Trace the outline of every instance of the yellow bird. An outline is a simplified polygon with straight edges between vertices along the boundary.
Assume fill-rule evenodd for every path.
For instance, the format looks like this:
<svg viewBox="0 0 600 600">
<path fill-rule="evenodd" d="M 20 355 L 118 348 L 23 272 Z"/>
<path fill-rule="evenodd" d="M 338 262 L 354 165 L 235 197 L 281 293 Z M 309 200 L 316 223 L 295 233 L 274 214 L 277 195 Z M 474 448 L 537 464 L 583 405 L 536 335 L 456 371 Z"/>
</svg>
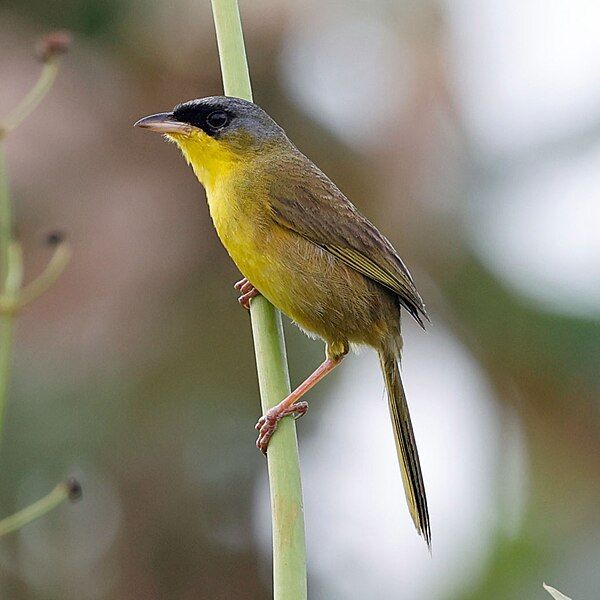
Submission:
<svg viewBox="0 0 600 600">
<path fill-rule="evenodd" d="M 400 324 L 401 308 L 405 308 L 422 327 L 427 318 L 423 302 L 406 267 L 388 240 L 356 209 L 331 180 L 294 146 L 280 126 L 256 104 L 236 98 L 215 96 L 191 101 L 176 106 L 173 111 L 149 116 L 138 121 L 136 125 L 165 135 L 178 146 L 206 191 L 210 214 L 221 241 L 244 277 L 236 286 L 242 293 L 239 302 L 247 308 L 252 297 L 260 293 L 304 330 L 323 339 L 326 344 L 326 360 L 295 390 L 259 420 L 257 445 L 264 453 L 279 420 L 288 415 L 303 415 L 308 405 L 299 398 L 341 362 L 352 344 L 369 345 L 377 351 L 385 381 L 404 487 L 410 512 L 417 529 L 430 547 L 431 535 L 426 496 L 417 449 L 399 369 L 402 342 Z"/>
</svg>

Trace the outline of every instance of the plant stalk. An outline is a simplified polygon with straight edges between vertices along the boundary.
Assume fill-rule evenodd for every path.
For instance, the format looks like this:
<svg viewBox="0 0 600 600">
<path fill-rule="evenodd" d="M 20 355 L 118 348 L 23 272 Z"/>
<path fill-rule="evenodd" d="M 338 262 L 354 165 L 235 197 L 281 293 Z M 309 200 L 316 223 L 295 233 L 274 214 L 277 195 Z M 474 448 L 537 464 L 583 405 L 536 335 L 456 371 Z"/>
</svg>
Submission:
<svg viewBox="0 0 600 600">
<path fill-rule="evenodd" d="M 306 557 L 303 504 L 298 447 L 294 417 L 286 417 L 279 422 L 277 430 L 270 442 L 267 457 L 271 499 L 273 546 L 273 586 L 274 600 L 307 600 Z M 261 295 L 251 301 L 251 317 L 261 401 L 263 413 L 274 406 L 290 393 L 290 386 L 284 338 L 280 313 Z M 215 25 L 225 94 L 251 101 L 252 95 L 241 22 L 237 0 L 211 0 Z"/>
<path fill-rule="evenodd" d="M 17 530 L 24 526 L 46 514 L 71 496 L 68 485 L 64 482 L 57 485 L 49 494 L 25 508 L 4 519 L 0 520 L 0 537 Z"/>
<path fill-rule="evenodd" d="M 8 114 L 0 125 L 0 135 L 4 135 L 18 127 L 38 106 L 52 86 L 56 78 L 59 68 L 59 62 L 55 57 L 45 62 L 39 77 L 36 82 L 16 108 Z"/>
<path fill-rule="evenodd" d="M 10 198 L 4 146 L 0 140 L 0 269 L 1 283 L 0 287 L 4 301 L 10 296 L 9 288 L 13 288 L 15 278 L 10 276 L 11 266 L 11 254 L 14 258 L 14 251 L 12 239 L 12 210 Z M 9 312 L 1 312 L 0 317 L 0 439 L 3 432 L 3 424 L 7 400 L 10 378 L 11 353 L 13 332 L 13 315 Z"/>
<path fill-rule="evenodd" d="M 7 277 L 8 267 L 8 259 L 9 253 L 8 249 L 12 239 L 12 210 L 10 197 L 6 157 L 4 146 L 0 137 L 0 270 L 1 280 L 0 289 L 3 288 Z"/>
<path fill-rule="evenodd" d="M 0 123 L 0 286 L 2 307 L 16 306 L 23 277 L 23 268 L 21 247 L 13 238 L 13 220 L 5 153 L 3 138 L 21 124 L 41 102 L 54 83 L 58 72 L 59 62 L 56 57 L 50 57 L 45 62 L 37 81 L 21 101 Z M 2 434 L 4 417 L 10 379 L 14 317 L 14 310 L 0 310 L 0 438 Z M 31 291 L 37 294 L 44 291 L 45 287 L 39 283 Z"/>
</svg>

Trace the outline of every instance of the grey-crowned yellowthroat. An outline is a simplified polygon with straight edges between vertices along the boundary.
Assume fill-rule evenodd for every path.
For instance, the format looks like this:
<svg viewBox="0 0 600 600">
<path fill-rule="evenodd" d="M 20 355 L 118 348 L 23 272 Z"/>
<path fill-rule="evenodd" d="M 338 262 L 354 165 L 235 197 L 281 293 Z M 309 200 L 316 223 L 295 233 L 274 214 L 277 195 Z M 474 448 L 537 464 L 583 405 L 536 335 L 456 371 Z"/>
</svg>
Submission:
<svg viewBox="0 0 600 600">
<path fill-rule="evenodd" d="M 422 327 L 427 318 L 423 302 L 406 267 L 390 243 L 347 199 L 331 180 L 294 146 L 285 133 L 261 108 L 251 102 L 229 97 L 210 97 L 179 104 L 173 111 L 142 118 L 136 125 L 165 135 L 177 144 L 206 191 L 211 216 L 221 241 L 245 278 L 235 286 L 243 293 L 239 301 L 247 307 L 252 297 L 260 293 L 307 332 L 321 337 L 326 342 L 326 359 L 316 371 L 276 407 L 268 411 L 258 422 L 258 447 L 265 452 L 278 421 L 288 415 L 305 413 L 306 403 L 300 400 L 303 394 L 337 366 L 348 352 L 351 343 L 371 346 L 378 352 L 386 386 L 401 471 L 409 509 L 417 530 L 430 546 L 431 536 L 426 496 L 417 449 L 399 369 L 402 342 L 400 326 L 401 308 L 405 308 Z"/>
</svg>

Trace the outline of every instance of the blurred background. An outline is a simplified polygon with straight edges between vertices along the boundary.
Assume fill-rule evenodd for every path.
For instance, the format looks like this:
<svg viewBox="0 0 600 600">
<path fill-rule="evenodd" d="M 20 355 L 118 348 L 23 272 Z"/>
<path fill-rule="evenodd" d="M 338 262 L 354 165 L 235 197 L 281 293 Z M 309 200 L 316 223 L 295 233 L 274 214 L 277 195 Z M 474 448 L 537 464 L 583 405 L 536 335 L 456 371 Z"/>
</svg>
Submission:
<svg viewBox="0 0 600 600">
<path fill-rule="evenodd" d="M 493 600 L 549 598 L 541 587 L 544 580 L 576 600 L 598 598 L 600 575 L 600 4 L 591 0 L 306 1 L 240 1 L 255 98 L 367 216 L 382 228 L 411 268 L 434 322 L 426 335 L 405 318 L 404 374 L 429 495 L 433 537 L 433 558 L 415 532 L 406 510 L 378 363 L 370 350 L 353 357 L 309 398 L 311 410 L 299 424 L 312 600 Z M 76 41 L 43 105 L 6 140 L 11 183 L 29 279 L 42 270 L 50 252 L 43 242 L 49 229 L 66 231 L 75 256 L 59 283 L 18 318 L 11 394 L 0 453 L 0 515 L 7 515 L 45 494 L 69 473 L 81 479 L 85 497 L 0 540 L 0 596 L 8 600 L 209 599 L 264 599 L 270 597 L 270 520 L 265 460 L 254 448 L 254 425 L 260 409 L 248 315 L 239 308 L 232 285 L 239 277 L 212 229 L 201 187 L 174 147 L 131 126 L 140 116 L 169 109 L 181 101 L 222 92 L 209 0 L 154 2 L 139 0 L 0 1 L 0 115 L 9 112 L 40 72 L 32 51 L 36 38 L 58 27 L 72 30 Z M 323 346 L 286 325 L 292 383 L 299 383 L 322 359 Z"/>
</svg>

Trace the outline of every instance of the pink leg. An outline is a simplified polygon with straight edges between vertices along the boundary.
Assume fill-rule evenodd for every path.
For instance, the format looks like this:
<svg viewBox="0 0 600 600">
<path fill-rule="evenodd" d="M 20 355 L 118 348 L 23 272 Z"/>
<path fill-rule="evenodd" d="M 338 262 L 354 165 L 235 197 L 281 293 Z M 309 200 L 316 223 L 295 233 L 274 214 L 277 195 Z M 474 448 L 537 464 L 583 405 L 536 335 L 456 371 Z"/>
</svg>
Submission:
<svg viewBox="0 0 600 600">
<path fill-rule="evenodd" d="M 251 309 L 250 308 L 250 300 L 261 293 L 245 278 L 235 283 L 234 288 L 243 294 L 238 298 L 238 302 L 247 310 Z"/>
<path fill-rule="evenodd" d="M 261 417 L 256 425 L 259 435 L 256 444 L 261 451 L 266 454 L 269 441 L 276 429 L 278 422 L 286 416 L 294 414 L 298 417 L 304 415 L 309 405 L 304 401 L 299 401 L 301 397 L 335 368 L 340 364 L 345 354 L 330 358 L 326 359 L 312 374 L 289 395 L 284 400 L 274 407 L 268 410 L 266 414 Z"/>
</svg>

